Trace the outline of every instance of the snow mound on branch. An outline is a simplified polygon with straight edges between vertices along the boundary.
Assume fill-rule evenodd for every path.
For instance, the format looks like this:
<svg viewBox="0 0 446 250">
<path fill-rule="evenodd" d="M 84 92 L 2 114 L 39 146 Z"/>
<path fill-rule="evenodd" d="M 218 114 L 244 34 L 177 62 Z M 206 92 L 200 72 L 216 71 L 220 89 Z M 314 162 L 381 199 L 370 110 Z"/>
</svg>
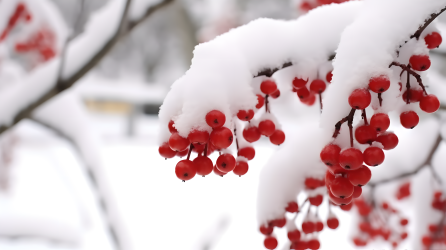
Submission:
<svg viewBox="0 0 446 250">
<path fill-rule="evenodd" d="M 174 83 L 161 108 L 159 115 L 161 122 L 161 140 L 165 142 L 168 135 L 167 124 L 171 119 L 175 121 L 175 126 L 181 135 L 185 137 L 192 128 L 210 131 L 210 127 L 205 122 L 205 115 L 214 108 L 223 112 L 227 118 L 225 126 L 231 128 L 232 124 L 231 119 L 240 109 L 253 109 L 257 101 L 252 85 L 252 78 L 264 69 L 281 68 L 284 63 L 292 62 L 299 75 L 315 78 L 318 66 L 326 62 L 338 45 L 342 30 L 353 21 L 362 3 L 358 2 L 349 2 L 344 4 L 325 6 L 313 11 L 299 19 L 291 21 L 284 21 L 261 18 L 224 34 L 209 42 L 198 45 L 195 49 L 191 67 L 185 75 Z"/>
<path fill-rule="evenodd" d="M 398 86 L 400 70 L 393 71 L 388 67 L 397 57 L 397 51 L 424 22 L 433 13 L 440 11 L 446 4 L 446 0 L 414 0 L 409 3 L 405 0 L 366 0 L 361 12 L 356 20 L 344 30 L 337 52 L 336 58 L 333 64 L 334 68 L 331 87 L 327 91 L 323 100 L 324 104 L 324 109 L 321 119 L 321 127 L 332 129 L 335 123 L 347 115 L 351 108 L 348 103 L 348 97 L 355 88 L 367 88 L 369 79 L 374 76 L 387 75 L 391 81 L 391 88 L 383 94 L 383 109 L 391 110 L 399 106 L 393 101 L 399 95 Z M 420 38 L 419 42 L 412 41 L 416 47 L 415 52 L 420 53 L 424 44 L 424 40 Z M 373 106 L 377 106 L 377 95 L 372 92 Z M 410 54 L 405 56 L 409 58 Z"/>
<path fill-rule="evenodd" d="M 310 123 L 296 128 L 297 133 L 290 137 L 270 159 L 262 170 L 260 176 L 257 201 L 257 218 L 260 225 L 270 220 L 279 218 L 283 216 L 288 202 L 297 200 L 297 195 L 305 188 L 304 184 L 306 177 L 312 177 L 322 179 L 325 177 L 326 168 L 320 159 L 319 153 L 323 147 L 322 139 L 324 134 L 318 127 L 316 123 Z"/>
</svg>

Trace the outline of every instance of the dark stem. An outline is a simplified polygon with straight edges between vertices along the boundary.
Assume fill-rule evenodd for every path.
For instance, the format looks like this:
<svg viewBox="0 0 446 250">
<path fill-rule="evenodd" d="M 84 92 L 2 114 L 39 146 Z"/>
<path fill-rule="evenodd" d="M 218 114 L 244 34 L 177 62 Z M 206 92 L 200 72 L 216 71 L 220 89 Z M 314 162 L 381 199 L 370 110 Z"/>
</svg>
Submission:
<svg viewBox="0 0 446 250">
<path fill-rule="evenodd" d="M 349 115 L 343 118 L 343 119 L 336 123 L 335 128 L 335 129 L 334 133 L 332 137 L 336 139 L 339 134 L 342 124 L 350 120 L 350 116 L 352 121 L 353 120 L 354 112 L 355 114 L 355 109 L 352 109 L 349 114 Z"/>
<path fill-rule="evenodd" d="M 378 93 L 378 98 L 380 106 L 382 106 L 382 101 L 383 101 L 382 97 L 382 93 Z"/>
<path fill-rule="evenodd" d="M 350 135 L 350 144 L 352 148 L 353 146 L 353 128 L 352 123 L 353 125 L 354 112 L 357 110 L 353 109 L 353 115 L 349 117 L 348 124 Z"/>
<path fill-rule="evenodd" d="M 407 80 L 406 84 L 407 94 L 406 99 L 407 97 L 406 102 L 407 105 L 408 103 L 409 105 L 411 96 L 410 87 L 410 74 L 408 70 L 407 72 Z M 410 69 L 410 65 L 408 65 L 407 68 Z"/>
<path fill-rule="evenodd" d="M 187 157 L 187 161 L 188 159 L 189 161 L 191 153 L 194 147 L 192 143 L 191 142 L 190 146 Z"/>
<path fill-rule="evenodd" d="M 204 152 L 204 156 L 207 157 L 208 156 L 207 153 L 208 145 L 208 141 L 205 145 Z"/>
<path fill-rule="evenodd" d="M 288 63 L 284 63 L 280 68 L 268 68 L 261 70 L 258 74 L 253 77 L 256 78 L 254 77 L 264 76 L 271 77 L 273 74 L 282 69 L 289 67 L 293 65 L 294 64 L 290 62 L 286 62 Z"/>
<path fill-rule="evenodd" d="M 269 104 L 268 99 L 269 96 L 267 94 L 265 97 L 265 111 L 266 113 L 270 113 L 268 105 Z"/>
<path fill-rule="evenodd" d="M 320 92 L 319 95 L 320 108 L 321 114 L 323 109 L 322 99 L 322 95 Z"/>
<path fill-rule="evenodd" d="M 364 120 L 365 125 L 369 125 L 368 122 L 367 118 L 366 111 L 364 108 L 362 111 L 362 117 Z"/>
<path fill-rule="evenodd" d="M 411 74 L 410 75 L 414 76 L 419 84 L 423 90 L 426 96 L 427 94 L 425 87 L 422 82 L 421 76 L 411 69 L 410 66 L 407 66 L 403 64 L 396 62 L 392 62 L 389 66 L 389 68 L 393 66 L 397 66 L 403 69 L 403 71 L 407 71 Z"/>
<path fill-rule="evenodd" d="M 425 20 L 425 23 L 421 26 L 419 28 L 410 38 L 415 38 L 418 40 L 420 37 L 422 33 L 436 18 L 446 10 L 446 7 L 445 7 L 442 9 L 437 13 L 433 13 L 429 18 Z"/>
<path fill-rule="evenodd" d="M 236 144 L 237 151 L 237 155 L 239 155 L 239 147 L 238 140 L 236 132 L 236 128 L 234 128 L 234 133 Z"/>
</svg>

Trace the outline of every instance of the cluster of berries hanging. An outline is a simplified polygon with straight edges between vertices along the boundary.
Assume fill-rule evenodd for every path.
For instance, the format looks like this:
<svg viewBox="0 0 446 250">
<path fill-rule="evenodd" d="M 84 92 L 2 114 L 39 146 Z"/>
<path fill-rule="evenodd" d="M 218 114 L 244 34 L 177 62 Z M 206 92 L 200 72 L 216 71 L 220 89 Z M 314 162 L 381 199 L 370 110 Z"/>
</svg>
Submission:
<svg viewBox="0 0 446 250">
<path fill-rule="evenodd" d="M 287 234 L 290 244 L 290 249 L 295 249 L 299 250 L 310 249 L 314 250 L 320 248 L 320 242 L 318 239 L 318 234 L 323 230 L 325 226 L 317 213 L 319 206 L 323 203 L 325 188 L 324 190 L 325 183 L 324 179 L 310 178 L 305 178 L 305 191 L 308 197 L 299 207 L 297 201 L 290 201 L 284 209 L 283 214 L 281 217 L 271 220 L 260 226 L 259 231 L 265 236 L 264 245 L 266 249 L 275 249 L 278 245 L 278 241 L 274 233 L 274 228 L 282 228 L 286 226 Z M 326 226 L 331 229 L 336 229 L 339 225 L 339 221 L 331 210 L 331 204 L 329 204 L 329 214 L 326 222 Z M 296 220 L 299 214 L 302 214 L 303 218 L 300 228 L 296 224 Z M 353 207 L 349 205 L 347 206 L 341 206 L 341 209 L 348 211 Z M 293 218 L 287 220 L 286 213 L 294 214 Z M 308 204 L 307 208 L 302 209 Z M 307 212 L 300 213 L 302 210 Z"/>
<path fill-rule="evenodd" d="M 25 54 L 25 53 L 38 56 L 37 62 L 44 62 L 49 60 L 56 56 L 56 40 L 54 32 L 45 26 L 41 26 L 40 29 L 29 35 L 25 40 L 21 41 L 15 43 L 15 52 L 19 54 Z M 30 12 L 24 3 L 18 3 L 11 17 L 10 17 L 7 25 L 1 33 L 0 38 L 0 42 L 4 41 L 13 30 L 22 24 L 28 23 L 32 21 L 32 16 Z"/>
<path fill-rule="evenodd" d="M 335 131 L 332 137 L 336 139 L 340 132 L 341 127 L 343 123 L 348 122 L 348 126 L 350 131 L 350 147 L 342 149 L 336 144 L 336 140 L 323 148 L 320 154 L 320 158 L 327 166 L 329 171 L 326 176 L 326 180 L 329 196 L 333 203 L 338 204 L 350 204 L 355 197 L 355 189 L 362 186 L 366 185 L 371 178 L 371 172 L 367 166 L 375 167 L 384 162 L 385 157 L 384 150 L 390 150 L 396 147 L 398 143 L 398 138 L 393 132 L 386 132 L 390 125 L 390 120 L 387 114 L 383 113 L 377 112 L 372 116 L 369 123 L 367 119 L 366 108 L 371 104 L 372 96 L 371 92 L 376 93 L 381 106 L 382 102 L 381 94 L 389 89 L 391 82 L 387 76 L 381 76 L 373 77 L 369 80 L 368 88 L 356 89 L 349 95 L 348 102 L 352 109 L 348 116 L 339 121 L 335 126 Z M 414 71 L 426 71 L 430 66 L 429 55 L 412 55 L 407 65 L 401 64 L 397 62 L 393 62 L 390 66 L 398 66 L 402 68 L 401 76 L 405 71 L 407 75 L 406 91 L 401 95 L 407 104 L 420 101 L 420 109 L 428 113 L 432 113 L 438 110 L 440 106 L 438 98 L 433 94 L 428 95 L 423 84 L 420 76 Z M 419 118 L 415 111 L 405 111 L 400 116 L 400 120 L 403 127 L 408 128 L 413 128 L 418 124 Z M 428 48 L 435 48 L 439 46 L 441 42 L 441 37 L 438 33 L 434 32 L 425 37 L 425 43 Z M 354 115 L 356 110 L 361 110 L 364 124 L 357 127 L 353 134 L 353 124 Z M 410 87 L 410 76 L 415 77 L 420 85 L 420 90 Z M 363 151 L 354 145 L 354 141 L 360 144 L 371 145 Z"/>
<path fill-rule="evenodd" d="M 442 213 L 443 215 L 441 221 L 437 224 L 428 224 L 428 234 L 424 235 L 421 240 L 423 245 L 427 248 L 436 249 L 436 247 L 443 248 L 445 247 L 440 245 L 446 245 L 446 226 L 445 219 L 444 215 L 446 214 L 446 200 L 441 191 L 436 191 L 433 196 L 433 200 L 431 205 L 433 209 Z"/>
<path fill-rule="evenodd" d="M 307 12 L 313 9 L 323 5 L 326 5 L 334 3 L 341 3 L 349 1 L 350 0 L 302 0 L 299 4 L 298 9 L 302 12 Z"/>
<path fill-rule="evenodd" d="M 329 83 L 331 83 L 332 77 L 332 73 L 331 71 L 326 74 L 325 81 L 322 79 L 315 79 L 309 83 L 309 79 L 304 79 L 297 77 L 294 78 L 292 82 L 292 91 L 297 93 L 299 100 L 306 105 L 311 106 L 315 103 L 316 99 L 316 95 L 318 95 L 322 110 L 322 94 L 325 90 L 327 86 L 326 82 Z"/>
<path fill-rule="evenodd" d="M 213 172 L 219 176 L 223 176 L 232 171 L 235 174 L 241 176 L 247 173 L 248 169 L 248 161 L 253 159 L 255 155 L 255 149 L 251 146 L 239 147 L 237 130 L 234 128 L 234 133 L 228 128 L 223 126 L 226 122 L 226 117 L 221 111 L 213 110 L 206 114 L 205 120 L 208 126 L 212 129 L 211 133 L 203 130 L 191 130 L 186 138 L 180 136 L 172 120 L 169 122 L 168 127 L 171 135 L 168 141 L 162 144 L 159 148 L 160 155 L 165 158 L 172 158 L 176 156 L 183 157 L 187 155 L 187 159 L 177 163 L 175 171 L 178 178 L 184 181 L 192 179 L 196 174 L 205 176 Z M 260 83 L 260 90 L 264 95 L 257 94 L 257 102 L 256 109 L 258 110 L 265 106 L 265 113 L 256 124 L 252 121 L 256 112 L 252 109 L 246 110 L 239 110 L 236 115 L 239 120 L 249 122 L 242 132 L 243 137 L 247 142 L 252 143 L 259 140 L 262 135 L 268 137 L 273 145 L 281 145 L 285 140 L 285 135 L 283 131 L 279 129 L 274 117 L 270 112 L 268 98 L 278 98 L 280 93 L 275 82 L 268 78 Z M 234 134 L 237 148 L 237 158 L 232 155 L 228 147 L 232 145 Z M 219 151 L 219 156 L 216 161 L 215 166 L 208 156 L 215 151 Z M 197 158 L 190 160 L 191 151 L 197 152 Z"/>
</svg>

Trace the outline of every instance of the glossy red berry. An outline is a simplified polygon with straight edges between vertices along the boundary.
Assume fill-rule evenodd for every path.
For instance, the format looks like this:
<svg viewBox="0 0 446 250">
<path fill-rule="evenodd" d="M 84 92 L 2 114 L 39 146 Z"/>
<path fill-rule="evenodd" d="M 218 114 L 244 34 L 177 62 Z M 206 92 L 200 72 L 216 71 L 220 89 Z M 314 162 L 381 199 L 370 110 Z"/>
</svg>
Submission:
<svg viewBox="0 0 446 250">
<path fill-rule="evenodd" d="M 427 247 L 431 246 L 433 242 L 431 241 L 433 241 L 431 237 L 429 236 L 423 236 L 422 239 L 422 244 Z"/>
<path fill-rule="evenodd" d="M 331 70 L 330 72 L 327 73 L 326 78 L 327 82 L 331 83 L 333 75 Z"/>
<path fill-rule="evenodd" d="M 312 239 L 308 241 L 308 248 L 312 250 L 316 250 L 320 248 L 320 242 L 316 239 Z"/>
<path fill-rule="evenodd" d="M 177 156 L 181 158 L 187 155 L 189 151 L 188 147 L 187 149 L 186 149 L 182 151 L 178 151 L 176 155 Z"/>
<path fill-rule="evenodd" d="M 215 165 L 213 169 L 213 172 L 217 175 L 221 176 L 222 177 L 228 173 L 222 172 L 218 169 L 216 165 Z"/>
<path fill-rule="evenodd" d="M 178 162 L 175 169 L 176 176 L 180 179 L 184 181 L 192 179 L 196 174 L 196 168 L 193 162 L 189 160 L 182 160 Z"/>
<path fill-rule="evenodd" d="M 298 206 L 297 202 L 293 201 L 288 203 L 286 208 L 285 209 L 287 212 L 292 213 L 296 213 L 298 210 Z"/>
<path fill-rule="evenodd" d="M 390 82 L 389 77 L 381 75 L 383 76 L 374 77 L 369 80 L 369 84 L 368 85 L 370 90 L 376 93 L 382 93 L 388 90 L 390 86 Z"/>
<path fill-rule="evenodd" d="M 224 173 L 227 173 L 233 170 L 236 166 L 236 161 L 234 157 L 230 154 L 229 154 L 226 153 L 221 155 L 217 158 L 216 165 L 218 169 L 219 170 Z"/>
<path fill-rule="evenodd" d="M 206 122 L 210 127 L 215 128 L 222 128 L 225 123 L 226 119 L 225 115 L 221 112 L 217 110 L 213 110 L 207 113 L 205 118 Z"/>
<path fill-rule="evenodd" d="M 370 126 L 376 130 L 378 132 L 383 132 L 387 130 L 389 128 L 390 124 L 390 119 L 388 115 L 383 113 L 377 113 L 373 115 L 370 120 Z"/>
<path fill-rule="evenodd" d="M 310 97 L 310 94 L 309 90 L 305 87 L 303 87 L 297 90 L 297 95 L 300 99 L 302 101 L 309 97 Z"/>
<path fill-rule="evenodd" d="M 310 234 L 316 231 L 315 225 L 316 224 L 311 221 L 306 221 L 302 223 L 302 227 L 301 227 L 303 232 L 306 234 Z"/>
<path fill-rule="evenodd" d="M 286 221 L 286 217 L 284 217 L 282 218 L 276 219 L 272 221 L 271 222 L 272 225 L 276 227 L 282 228 L 286 225 L 287 219 Z"/>
<path fill-rule="evenodd" d="M 271 250 L 276 248 L 278 244 L 278 242 L 276 238 L 271 236 L 269 236 L 264 240 L 264 244 L 265 248 Z"/>
<path fill-rule="evenodd" d="M 349 179 L 348 179 L 344 177 L 338 177 L 331 183 L 330 187 L 331 193 L 336 197 L 342 198 L 346 198 L 352 196 L 354 190 L 354 186 L 350 183 Z"/>
<path fill-rule="evenodd" d="M 259 132 L 263 135 L 268 137 L 272 135 L 275 131 L 275 123 L 270 120 L 263 120 L 265 121 L 261 121 L 258 126 Z"/>
<path fill-rule="evenodd" d="M 423 96 L 423 91 L 420 89 L 415 89 L 411 88 L 409 92 L 407 90 L 403 93 L 402 97 L 405 103 L 406 102 L 407 104 L 408 93 L 410 93 L 410 102 L 408 103 L 412 103 L 419 102 Z"/>
<path fill-rule="evenodd" d="M 333 195 L 331 191 L 328 192 L 330 200 L 333 204 L 338 205 L 346 205 L 351 203 L 353 199 L 353 196 L 352 196 L 345 198 L 335 197 L 337 196 Z"/>
<path fill-rule="evenodd" d="M 242 148 L 238 151 L 238 155 L 241 156 L 242 156 L 248 159 L 248 160 L 252 160 L 255 156 L 255 149 L 252 147 L 244 147 L 246 148 Z"/>
<path fill-rule="evenodd" d="M 263 107 L 265 101 L 264 97 L 258 94 L 257 95 L 257 99 L 258 101 L 256 105 L 256 108 L 259 109 Z"/>
<path fill-rule="evenodd" d="M 358 149 L 354 148 L 349 148 L 347 149 L 346 149 L 340 153 L 339 162 L 341 166 L 345 169 L 349 170 L 353 170 L 357 169 L 361 167 L 363 163 L 363 156 L 362 152 Z"/>
<path fill-rule="evenodd" d="M 360 197 L 362 193 L 362 187 L 358 186 L 356 186 L 354 187 L 353 198 L 355 198 L 355 199 Z"/>
<path fill-rule="evenodd" d="M 171 149 L 175 151 L 181 151 L 185 150 L 189 147 L 190 143 L 189 140 L 183 137 L 182 137 L 177 133 L 173 133 L 170 137 L 168 142 Z"/>
<path fill-rule="evenodd" d="M 316 206 L 317 206 L 321 205 L 323 200 L 323 196 L 321 195 L 317 195 L 313 197 L 309 197 L 309 201 L 311 205 Z"/>
<path fill-rule="evenodd" d="M 171 134 L 172 133 L 176 133 L 178 132 L 176 128 L 174 127 L 174 123 L 171 119 L 168 124 L 168 128 Z"/>
<path fill-rule="evenodd" d="M 275 82 L 271 80 L 265 80 L 261 83 L 260 88 L 260 89 L 264 94 L 269 95 L 273 93 L 273 92 L 277 90 L 277 86 Z"/>
<path fill-rule="evenodd" d="M 248 126 L 250 127 L 245 127 L 245 129 L 243 131 L 243 136 L 245 140 L 251 143 L 256 141 L 260 139 L 261 135 L 261 134 L 258 128 L 254 126 Z"/>
<path fill-rule="evenodd" d="M 408 111 L 400 114 L 400 121 L 402 126 L 408 129 L 413 129 L 419 122 L 419 117 L 415 111 Z"/>
<path fill-rule="evenodd" d="M 299 78 L 295 77 L 293 80 L 293 87 L 297 89 L 299 89 L 305 87 L 308 82 L 308 79 L 306 80 Z"/>
<path fill-rule="evenodd" d="M 350 211 L 353 206 L 353 203 L 351 203 L 344 205 L 340 205 L 340 208 L 344 211 Z M 355 194 L 354 192 L 353 196 Z"/>
<path fill-rule="evenodd" d="M 359 144 L 370 144 L 374 141 L 375 141 L 377 137 L 377 133 L 375 129 L 369 125 L 363 125 L 356 128 L 355 133 L 355 138 Z"/>
<path fill-rule="evenodd" d="M 270 142 L 275 145 L 281 145 L 285 140 L 285 135 L 283 131 L 281 130 L 275 130 L 275 132 L 268 138 L 270 138 Z"/>
<path fill-rule="evenodd" d="M 323 231 L 324 225 L 322 222 L 323 221 L 317 221 L 315 225 L 316 225 L 316 231 L 319 232 Z"/>
<path fill-rule="evenodd" d="M 372 175 L 370 170 L 366 165 L 365 167 L 364 165 L 359 168 L 348 172 L 348 179 L 352 185 L 357 186 L 363 186 L 367 184 L 370 180 Z"/>
<path fill-rule="evenodd" d="M 316 96 L 312 93 L 310 91 L 310 95 L 307 97 L 299 100 L 303 103 L 308 106 L 312 106 L 315 102 L 316 100 Z"/>
<path fill-rule="evenodd" d="M 319 79 L 316 79 L 312 81 L 310 85 L 310 90 L 315 93 L 323 93 L 325 91 L 326 87 L 326 85 L 324 81 Z"/>
<path fill-rule="evenodd" d="M 228 147 L 232 144 L 233 140 L 233 135 L 230 129 L 229 129 L 225 127 L 221 127 L 213 130 L 210 135 L 210 142 L 218 149 L 224 149 Z"/>
<path fill-rule="evenodd" d="M 209 133 L 206 131 L 205 131 L 194 130 L 189 133 L 188 138 L 190 142 L 190 143 L 194 143 L 205 144 L 208 142 L 209 138 Z"/>
<path fill-rule="evenodd" d="M 168 144 L 169 143 L 165 142 L 159 148 L 159 153 L 162 157 L 167 159 L 168 158 L 174 158 L 172 157 L 176 156 L 177 152 L 172 150 Z"/>
<path fill-rule="evenodd" d="M 320 157 L 322 161 L 323 162 L 328 166 L 333 166 L 338 164 L 339 162 L 339 157 L 341 149 L 338 145 L 334 144 L 329 144 L 323 148 L 320 154 Z"/>
<path fill-rule="evenodd" d="M 301 234 L 299 230 L 295 229 L 296 230 L 293 230 L 287 233 L 288 239 L 292 242 L 294 242 L 300 240 L 301 236 Z"/>
<path fill-rule="evenodd" d="M 439 109 L 440 105 L 440 103 L 438 99 L 435 95 L 431 94 L 428 95 L 423 97 L 422 97 L 419 105 L 422 110 L 427 113 L 431 113 L 435 112 Z"/>
<path fill-rule="evenodd" d="M 247 162 L 243 161 L 237 161 L 236 164 L 235 168 L 233 169 L 233 173 L 239 176 L 245 175 L 248 171 L 249 167 Z"/>
<path fill-rule="evenodd" d="M 368 147 L 363 153 L 364 163 L 370 166 L 377 166 L 383 163 L 385 158 L 385 155 L 382 149 L 377 147 Z"/>
<path fill-rule="evenodd" d="M 339 224 L 339 220 L 336 218 L 329 218 L 327 221 L 327 225 L 330 229 L 334 229 L 338 228 Z"/>
<path fill-rule="evenodd" d="M 366 108 L 370 105 L 371 101 L 371 95 L 368 89 L 355 89 L 350 95 L 348 99 L 349 104 L 352 108 L 357 109 L 361 109 L 361 110 Z"/>
<path fill-rule="evenodd" d="M 261 233 L 265 235 L 269 235 L 272 234 L 272 233 L 274 229 L 274 227 L 266 225 L 261 225 L 259 229 Z"/>
<path fill-rule="evenodd" d="M 270 96 L 274 99 L 278 99 L 276 98 L 280 97 L 280 91 L 278 88 L 277 90 L 270 94 Z"/>
<path fill-rule="evenodd" d="M 205 176 L 209 174 L 213 171 L 213 164 L 211 159 L 205 156 L 199 156 L 193 160 L 194 166 L 195 164 L 196 170 L 198 175 Z"/>
<path fill-rule="evenodd" d="M 429 49 L 433 49 L 438 47 L 442 42 L 442 36 L 437 32 L 433 32 L 429 34 L 424 38 L 426 44 L 428 48 Z"/>
<path fill-rule="evenodd" d="M 409 62 L 413 69 L 417 71 L 425 71 L 430 68 L 431 64 L 431 63 L 430 59 L 428 55 L 412 55 L 409 60 Z"/>
<path fill-rule="evenodd" d="M 393 133 L 391 132 L 387 132 L 383 134 L 379 136 L 378 136 L 376 141 L 381 143 L 383 146 L 385 151 L 386 150 L 390 150 L 396 147 L 397 146 L 399 141 L 397 136 Z"/>
<path fill-rule="evenodd" d="M 249 121 L 253 118 L 255 113 L 254 112 L 251 108 L 250 110 L 240 110 L 237 114 L 237 116 L 240 120 L 245 121 Z"/>
</svg>

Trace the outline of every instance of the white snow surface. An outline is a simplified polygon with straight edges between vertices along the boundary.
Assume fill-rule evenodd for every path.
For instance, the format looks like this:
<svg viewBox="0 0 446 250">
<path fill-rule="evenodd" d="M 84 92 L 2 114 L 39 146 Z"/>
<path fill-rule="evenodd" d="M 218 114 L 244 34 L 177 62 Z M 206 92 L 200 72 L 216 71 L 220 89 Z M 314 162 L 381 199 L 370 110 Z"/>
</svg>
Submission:
<svg viewBox="0 0 446 250">
<path fill-rule="evenodd" d="M 232 30 L 209 42 L 198 45 L 195 49 L 191 67 L 186 74 L 173 84 L 161 108 L 159 115 L 161 122 L 161 141 L 166 141 L 168 135 L 167 130 L 167 123 L 173 118 L 176 127 L 180 134 L 185 137 L 192 128 L 210 131 L 210 127 L 206 123 L 204 118 L 207 112 L 217 108 L 226 115 L 226 127 L 232 128 L 231 118 L 241 109 L 253 109 L 257 101 L 252 85 L 252 77 L 263 69 L 280 67 L 287 62 L 293 62 L 296 71 L 295 75 L 315 78 L 318 66 L 326 62 L 338 45 L 342 30 L 353 21 L 362 4 L 361 2 L 350 2 L 342 4 L 326 6 L 319 8 L 296 20 L 290 21 L 273 20 L 264 18 L 255 20 L 248 24 Z"/>
</svg>

